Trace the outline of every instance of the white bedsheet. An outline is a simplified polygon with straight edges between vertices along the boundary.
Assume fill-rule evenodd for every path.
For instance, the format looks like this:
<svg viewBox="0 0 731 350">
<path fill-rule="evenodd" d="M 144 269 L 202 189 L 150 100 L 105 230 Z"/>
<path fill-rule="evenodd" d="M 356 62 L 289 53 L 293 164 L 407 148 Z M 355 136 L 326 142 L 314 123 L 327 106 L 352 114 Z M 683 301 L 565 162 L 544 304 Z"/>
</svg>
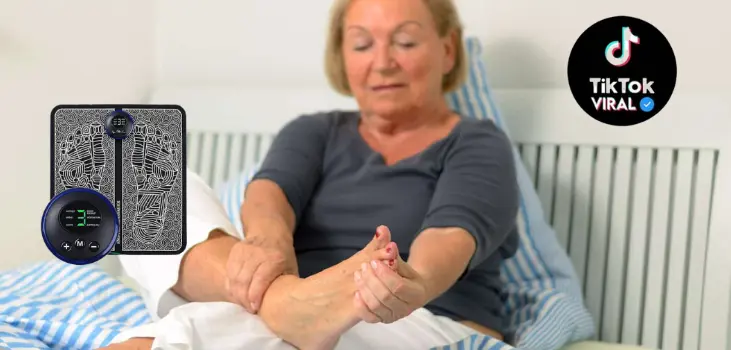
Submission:
<svg viewBox="0 0 731 350">
<path fill-rule="evenodd" d="M 154 337 L 153 349 L 185 350 L 200 349 L 230 350 L 247 349 L 274 350 L 296 350 L 292 346 L 278 338 L 270 331 L 258 316 L 250 314 L 243 308 L 231 303 L 213 302 L 209 303 L 191 303 L 174 309 L 160 321 L 125 331 L 115 338 L 112 342 L 120 342 L 131 337 Z M 342 336 L 336 348 L 338 350 L 393 349 L 428 349 L 456 343 L 476 333 L 471 329 L 442 316 L 436 316 L 425 309 L 420 309 L 407 317 L 389 325 L 360 323 Z M 486 339 L 482 348 L 488 349 L 495 345 L 505 346 L 501 342 L 491 339 Z"/>
</svg>

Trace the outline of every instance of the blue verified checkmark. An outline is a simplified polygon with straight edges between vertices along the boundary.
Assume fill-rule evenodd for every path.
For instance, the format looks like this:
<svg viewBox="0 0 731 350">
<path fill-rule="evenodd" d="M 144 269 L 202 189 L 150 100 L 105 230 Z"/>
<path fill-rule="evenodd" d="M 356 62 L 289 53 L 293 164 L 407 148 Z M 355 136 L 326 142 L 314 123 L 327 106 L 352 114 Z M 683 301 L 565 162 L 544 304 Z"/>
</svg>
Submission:
<svg viewBox="0 0 731 350">
<path fill-rule="evenodd" d="M 649 112 L 653 110 L 655 105 L 654 100 L 650 97 L 644 97 L 640 102 L 640 109 L 645 112 Z"/>
</svg>

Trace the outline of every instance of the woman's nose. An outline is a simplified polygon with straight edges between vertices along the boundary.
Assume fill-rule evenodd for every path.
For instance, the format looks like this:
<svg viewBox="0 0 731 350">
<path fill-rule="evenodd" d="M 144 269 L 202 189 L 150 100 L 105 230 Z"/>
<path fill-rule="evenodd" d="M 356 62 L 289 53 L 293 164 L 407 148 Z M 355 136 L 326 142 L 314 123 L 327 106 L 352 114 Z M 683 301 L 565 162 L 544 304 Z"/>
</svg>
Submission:
<svg viewBox="0 0 731 350">
<path fill-rule="evenodd" d="M 392 47 L 384 45 L 379 45 L 381 46 L 376 47 L 375 53 L 374 64 L 374 68 L 379 71 L 387 71 L 392 69 L 396 67 L 395 61 L 393 56 Z"/>
</svg>

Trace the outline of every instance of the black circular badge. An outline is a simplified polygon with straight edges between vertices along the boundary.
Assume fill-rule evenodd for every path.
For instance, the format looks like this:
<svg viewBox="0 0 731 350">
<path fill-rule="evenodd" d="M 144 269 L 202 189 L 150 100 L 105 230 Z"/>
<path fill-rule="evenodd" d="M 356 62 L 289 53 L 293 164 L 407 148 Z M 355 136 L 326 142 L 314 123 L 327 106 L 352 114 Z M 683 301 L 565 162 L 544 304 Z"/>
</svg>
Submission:
<svg viewBox="0 0 731 350">
<path fill-rule="evenodd" d="M 624 16 L 618 16 L 602 20 L 594 24 L 581 34 L 571 50 L 568 62 L 568 82 L 573 96 L 582 109 L 591 117 L 603 123 L 618 126 L 627 126 L 639 124 L 653 117 L 663 109 L 670 99 L 676 83 L 677 67 L 674 53 L 669 42 L 659 30 L 649 23 L 640 19 Z"/>
<path fill-rule="evenodd" d="M 133 129 L 133 125 L 134 121 L 131 115 L 126 112 L 120 110 L 116 110 L 107 116 L 105 123 L 105 127 L 109 136 L 120 141 L 130 135 Z"/>
</svg>

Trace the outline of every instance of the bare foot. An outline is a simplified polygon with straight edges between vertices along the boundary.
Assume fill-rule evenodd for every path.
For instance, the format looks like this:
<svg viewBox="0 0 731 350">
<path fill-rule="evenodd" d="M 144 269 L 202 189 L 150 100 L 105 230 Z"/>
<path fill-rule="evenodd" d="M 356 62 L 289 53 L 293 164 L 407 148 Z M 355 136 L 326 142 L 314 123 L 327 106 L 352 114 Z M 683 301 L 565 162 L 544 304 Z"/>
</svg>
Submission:
<svg viewBox="0 0 731 350">
<path fill-rule="evenodd" d="M 396 258 L 395 242 L 392 244 L 389 230 L 378 229 L 379 236 L 374 238 L 366 247 L 348 259 L 319 273 L 304 279 L 289 275 L 278 278 L 268 289 L 260 310 L 259 314 L 272 331 L 284 340 L 303 350 L 328 350 L 334 348 L 342 334 L 360 321 L 356 313 L 352 302 L 356 289 L 352 274 L 364 263 L 369 263 L 374 260 L 387 261 Z"/>
</svg>

